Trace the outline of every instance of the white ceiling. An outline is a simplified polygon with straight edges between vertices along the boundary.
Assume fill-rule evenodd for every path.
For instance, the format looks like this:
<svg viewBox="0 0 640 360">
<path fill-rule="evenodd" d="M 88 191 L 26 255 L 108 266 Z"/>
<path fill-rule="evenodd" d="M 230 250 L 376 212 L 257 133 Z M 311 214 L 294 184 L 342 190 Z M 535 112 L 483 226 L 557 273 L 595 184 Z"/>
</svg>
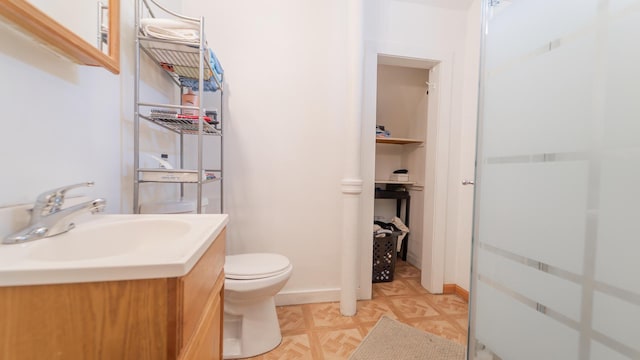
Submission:
<svg viewBox="0 0 640 360">
<path fill-rule="evenodd" d="M 396 0 L 398 1 L 402 1 L 419 3 L 437 7 L 453 9 L 460 10 L 467 10 L 473 1 L 474 0 Z"/>
</svg>

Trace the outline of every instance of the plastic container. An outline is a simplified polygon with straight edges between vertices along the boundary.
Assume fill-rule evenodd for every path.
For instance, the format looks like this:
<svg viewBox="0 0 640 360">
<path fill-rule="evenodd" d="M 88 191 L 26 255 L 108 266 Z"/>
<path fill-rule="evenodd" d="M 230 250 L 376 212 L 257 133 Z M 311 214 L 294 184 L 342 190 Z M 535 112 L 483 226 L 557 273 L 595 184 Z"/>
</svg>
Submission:
<svg viewBox="0 0 640 360">
<path fill-rule="evenodd" d="M 189 88 L 187 93 L 183 94 L 182 97 L 182 105 L 199 107 L 199 100 L 198 95 L 197 95 Z M 183 109 L 181 114 L 190 115 L 198 115 L 198 110 L 193 109 Z"/>
<path fill-rule="evenodd" d="M 140 205 L 140 213 L 143 214 L 196 214 L 196 201 L 185 201 L 181 200 L 179 201 L 155 202 Z M 206 212 L 206 208 L 208 204 L 208 199 L 204 198 L 203 197 L 201 206 L 202 210 L 202 214 Z"/>
<path fill-rule="evenodd" d="M 393 281 L 397 254 L 396 249 L 399 232 L 383 237 L 373 237 L 373 254 L 372 277 L 372 281 L 373 283 Z"/>
<path fill-rule="evenodd" d="M 401 181 L 405 182 L 409 181 L 409 175 L 407 174 L 393 174 L 390 176 L 390 180 L 393 181 Z"/>
</svg>

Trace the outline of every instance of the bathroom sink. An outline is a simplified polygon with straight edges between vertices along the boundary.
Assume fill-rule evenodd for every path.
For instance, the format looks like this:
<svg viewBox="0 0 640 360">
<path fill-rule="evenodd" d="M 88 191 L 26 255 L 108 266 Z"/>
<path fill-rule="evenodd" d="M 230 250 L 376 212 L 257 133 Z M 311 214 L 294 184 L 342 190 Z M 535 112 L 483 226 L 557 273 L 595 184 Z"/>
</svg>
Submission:
<svg viewBox="0 0 640 360">
<path fill-rule="evenodd" d="M 228 220 L 227 214 L 120 215 L 88 215 L 85 221 L 78 222 L 75 228 L 65 233 L 51 237 L 18 244 L 0 245 L 0 286 L 52 284 L 99 281 L 108 281 L 179 277 L 187 274 L 218 236 L 223 232 Z"/>
<path fill-rule="evenodd" d="M 77 261 L 92 260 L 109 257 L 120 256 L 143 250 L 151 250 L 155 247 L 160 247 L 183 237 L 191 228 L 191 224 L 184 220 L 162 219 L 129 219 L 121 221 L 101 222 L 88 222 L 64 234 L 42 240 L 41 244 L 34 244 L 33 249 L 29 255 L 32 259 L 48 261 Z"/>
</svg>

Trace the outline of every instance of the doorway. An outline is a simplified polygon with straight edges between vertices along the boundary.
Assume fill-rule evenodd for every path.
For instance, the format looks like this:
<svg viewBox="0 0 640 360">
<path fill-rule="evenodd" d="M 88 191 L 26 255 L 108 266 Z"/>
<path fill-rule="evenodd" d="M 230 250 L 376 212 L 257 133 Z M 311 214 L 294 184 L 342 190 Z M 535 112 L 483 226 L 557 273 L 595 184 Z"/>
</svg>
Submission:
<svg viewBox="0 0 640 360">
<path fill-rule="evenodd" d="M 363 239 L 359 298 L 364 299 L 371 297 L 371 282 L 372 248 L 370 232 L 372 219 L 376 214 L 378 204 L 374 202 L 375 190 L 389 178 L 390 169 L 394 167 L 410 167 L 408 184 L 403 184 L 411 196 L 411 215 L 408 220 L 411 225 L 407 253 L 407 260 L 421 269 L 422 286 L 433 294 L 443 293 L 445 261 L 445 249 L 449 137 L 448 117 L 450 110 L 451 73 L 448 61 L 412 58 L 394 55 L 365 52 L 365 82 L 362 139 L 363 178 L 366 185 L 362 197 L 362 234 L 366 234 L 367 240 Z M 390 89 L 380 90 L 379 77 L 381 67 L 390 72 L 424 73 L 424 77 L 419 79 L 423 97 L 413 106 L 420 107 L 423 100 L 422 120 L 400 127 L 392 121 L 388 122 L 399 130 L 399 137 L 421 141 L 413 144 L 392 145 L 390 149 L 382 150 L 387 165 L 381 165 L 376 156 L 379 145 L 371 133 L 379 122 L 378 93 Z M 395 160 L 387 161 L 395 155 Z"/>
</svg>

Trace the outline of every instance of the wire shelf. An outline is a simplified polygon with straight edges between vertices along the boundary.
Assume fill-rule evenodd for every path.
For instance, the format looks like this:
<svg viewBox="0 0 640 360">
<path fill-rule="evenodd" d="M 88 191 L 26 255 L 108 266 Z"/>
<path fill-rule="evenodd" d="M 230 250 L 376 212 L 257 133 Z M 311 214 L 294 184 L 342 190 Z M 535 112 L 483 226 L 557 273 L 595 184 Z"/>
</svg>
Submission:
<svg viewBox="0 0 640 360">
<path fill-rule="evenodd" d="M 218 182 L 220 204 L 219 209 L 223 211 L 223 175 L 222 136 L 223 76 L 221 68 L 217 71 L 219 64 L 213 53 L 208 47 L 204 30 L 204 17 L 195 18 L 181 15 L 161 6 L 156 0 L 136 0 L 136 60 L 135 84 L 134 151 L 136 155 L 134 161 L 135 174 L 133 200 L 133 212 L 139 213 L 140 183 L 178 183 L 183 196 L 185 184 L 195 184 L 198 200 L 204 195 L 203 183 Z M 160 169 L 140 168 L 140 152 L 141 130 L 160 130 L 156 127 L 178 134 L 180 148 L 179 153 L 182 161 L 184 154 L 184 134 L 196 135 L 198 151 L 195 157 L 199 170 L 179 169 Z M 220 97 L 220 113 L 214 110 L 208 111 L 202 106 L 194 106 L 180 102 L 180 105 L 174 104 L 153 103 L 141 101 L 141 69 L 143 64 L 145 68 L 152 63 L 161 67 L 182 93 L 188 88 L 199 92 L 201 102 L 204 101 L 204 92 L 217 92 Z M 198 30 L 199 38 L 193 41 L 187 39 L 179 40 L 161 35 L 154 37 L 153 31 L 149 32 L 148 24 L 153 23 L 152 18 L 177 20 L 189 23 L 188 29 Z M 219 136 L 219 141 L 213 141 L 220 149 L 212 153 L 219 153 L 219 166 L 214 170 L 203 168 L 205 156 L 212 155 L 202 150 L 205 140 L 202 136 Z M 140 118 L 152 123 L 149 129 L 140 129 Z M 156 16 L 153 12 L 161 10 L 164 15 Z M 146 29 L 141 23 L 147 24 Z"/>
<path fill-rule="evenodd" d="M 200 52 L 198 47 L 194 47 L 182 44 L 169 44 L 156 40 L 141 37 L 141 48 L 159 65 L 172 76 L 180 76 L 195 79 L 199 79 L 199 58 Z M 205 65 L 203 75 L 203 80 L 209 80 L 214 75 L 207 55 L 208 51 L 203 54 L 203 62 Z"/>
<path fill-rule="evenodd" d="M 165 118 L 163 117 L 151 117 L 143 115 L 139 116 L 162 127 L 180 134 L 198 135 L 198 119 L 178 119 L 170 117 Z M 215 124 L 210 124 L 205 121 L 203 124 L 203 135 L 221 135 L 221 131 L 216 128 Z"/>
<path fill-rule="evenodd" d="M 146 169 L 142 168 L 137 170 L 138 174 L 139 182 L 186 183 L 198 183 L 198 174 L 197 170 L 179 169 Z M 207 183 L 219 181 L 221 180 L 221 171 L 217 170 L 203 170 L 202 179 L 202 183 Z"/>
</svg>

